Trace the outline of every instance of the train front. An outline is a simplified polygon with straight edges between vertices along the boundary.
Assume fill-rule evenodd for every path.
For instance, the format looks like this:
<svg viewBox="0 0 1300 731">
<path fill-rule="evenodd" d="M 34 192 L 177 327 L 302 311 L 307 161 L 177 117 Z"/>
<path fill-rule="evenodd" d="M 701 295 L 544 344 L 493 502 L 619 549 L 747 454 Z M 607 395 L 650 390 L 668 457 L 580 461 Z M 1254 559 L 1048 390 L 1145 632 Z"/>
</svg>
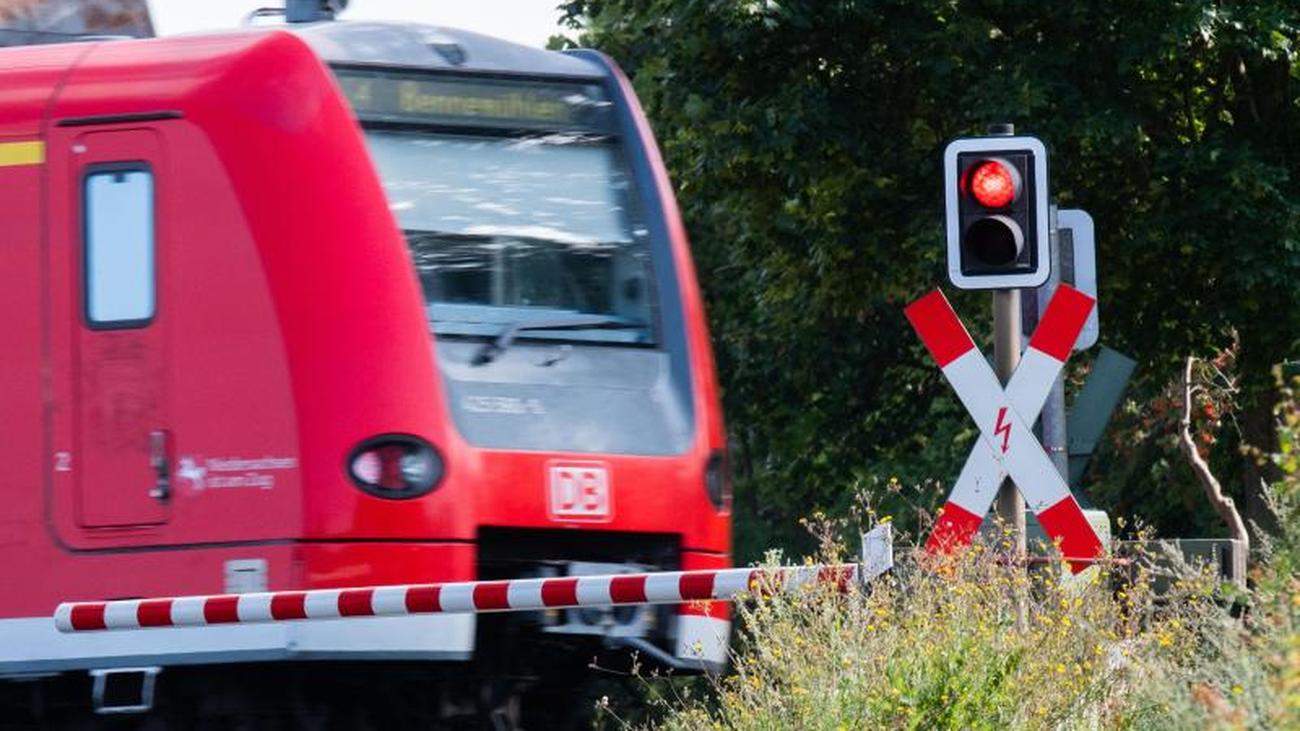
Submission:
<svg viewBox="0 0 1300 731">
<path fill-rule="evenodd" d="M 607 58 L 591 52 L 553 53 L 457 31 L 381 24 L 325 23 L 296 30 L 328 62 L 362 126 L 395 220 L 406 237 L 424 297 L 444 402 L 447 443 L 432 445 L 434 465 L 419 462 L 419 444 L 360 445 L 347 465 L 357 486 L 381 498 L 417 500 L 442 494 L 473 503 L 473 525 L 444 520 L 438 538 L 473 543 L 475 577 L 484 579 L 710 568 L 729 566 L 730 500 L 723 427 L 704 314 L 683 228 L 659 153 L 629 83 Z M 729 607 L 715 606 L 637 607 L 478 617 L 476 655 L 493 656 L 527 646 L 579 645 L 638 650 L 643 657 L 681 668 L 718 667 L 725 659 Z M 425 470 L 435 476 L 430 487 L 386 467 L 393 454 L 418 476 Z M 585 664 L 592 654 L 568 653 Z"/>
</svg>

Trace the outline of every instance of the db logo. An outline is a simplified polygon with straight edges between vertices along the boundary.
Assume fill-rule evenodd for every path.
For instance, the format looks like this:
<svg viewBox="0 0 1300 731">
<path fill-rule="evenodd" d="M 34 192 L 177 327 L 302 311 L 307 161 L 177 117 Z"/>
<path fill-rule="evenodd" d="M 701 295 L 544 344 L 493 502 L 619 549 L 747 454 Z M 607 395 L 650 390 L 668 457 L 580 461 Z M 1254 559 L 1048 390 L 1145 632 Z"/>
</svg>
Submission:
<svg viewBox="0 0 1300 731">
<path fill-rule="evenodd" d="M 547 465 L 549 476 L 549 516 L 556 520 L 602 522 L 612 520 L 612 495 L 609 482 L 608 470 L 605 464 L 598 462 L 582 462 L 566 463 L 552 462 Z"/>
</svg>

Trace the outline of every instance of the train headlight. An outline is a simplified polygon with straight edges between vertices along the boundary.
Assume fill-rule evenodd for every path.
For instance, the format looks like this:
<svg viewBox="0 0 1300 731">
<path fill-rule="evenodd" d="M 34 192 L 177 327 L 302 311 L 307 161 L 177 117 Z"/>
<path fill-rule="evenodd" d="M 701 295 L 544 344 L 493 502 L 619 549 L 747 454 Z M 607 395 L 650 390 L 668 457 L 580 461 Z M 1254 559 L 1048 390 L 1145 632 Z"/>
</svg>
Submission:
<svg viewBox="0 0 1300 731">
<path fill-rule="evenodd" d="M 385 499 L 407 499 L 427 494 L 437 486 L 446 470 L 438 452 L 427 442 L 415 436 L 399 434 L 387 434 L 368 439 L 356 447 L 348 458 L 347 471 L 353 482 L 365 492 Z"/>
<path fill-rule="evenodd" d="M 716 449 L 710 456 L 706 465 L 705 476 L 705 487 L 710 500 L 718 511 L 724 511 L 730 507 L 731 497 L 731 478 L 728 460 L 725 452 Z"/>
</svg>

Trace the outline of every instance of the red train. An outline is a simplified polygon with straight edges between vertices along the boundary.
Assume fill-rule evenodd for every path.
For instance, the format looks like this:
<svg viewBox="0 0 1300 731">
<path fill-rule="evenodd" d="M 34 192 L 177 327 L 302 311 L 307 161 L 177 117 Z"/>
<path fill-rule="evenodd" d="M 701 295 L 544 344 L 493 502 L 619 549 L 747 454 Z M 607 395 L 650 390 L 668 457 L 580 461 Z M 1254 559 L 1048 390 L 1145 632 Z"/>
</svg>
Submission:
<svg viewBox="0 0 1300 731">
<path fill-rule="evenodd" d="M 683 228 L 659 152 L 627 80 L 610 60 L 592 51 L 555 54 L 458 31 L 397 24 L 327 22 L 166 39 L 85 42 L 0 49 L 0 272 L 1 457 L 0 672 L 9 696 L 33 692 L 32 719 L 92 706 L 107 713 L 153 704 L 166 713 L 258 712 L 348 682 L 438 675 L 439 683 L 413 683 L 402 702 L 423 704 L 410 718 L 450 718 L 468 706 L 504 724 L 528 693 L 561 692 L 597 653 L 628 651 L 681 667 L 722 664 L 729 625 L 725 605 L 483 618 L 459 615 L 61 635 L 49 618 L 58 601 L 313 588 L 729 565 L 730 511 L 723 424 L 704 314 Z M 338 708 L 338 695 L 315 698 L 318 707 Z M 132 700 L 114 698 L 119 680 Z"/>
</svg>

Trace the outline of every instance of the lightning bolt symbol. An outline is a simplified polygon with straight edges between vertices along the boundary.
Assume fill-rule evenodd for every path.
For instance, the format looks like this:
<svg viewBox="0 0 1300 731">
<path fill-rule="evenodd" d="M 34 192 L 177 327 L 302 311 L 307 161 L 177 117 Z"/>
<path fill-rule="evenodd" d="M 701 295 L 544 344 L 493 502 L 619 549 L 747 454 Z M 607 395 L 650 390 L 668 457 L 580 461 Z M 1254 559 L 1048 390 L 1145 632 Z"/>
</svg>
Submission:
<svg viewBox="0 0 1300 731">
<path fill-rule="evenodd" d="M 1002 445 L 1002 453 L 1005 454 L 1008 450 L 1011 425 L 1009 422 L 1003 423 L 1008 409 L 1005 406 L 1000 408 L 998 414 L 994 432 L 995 436 L 1000 434 L 1003 438 Z"/>
</svg>

